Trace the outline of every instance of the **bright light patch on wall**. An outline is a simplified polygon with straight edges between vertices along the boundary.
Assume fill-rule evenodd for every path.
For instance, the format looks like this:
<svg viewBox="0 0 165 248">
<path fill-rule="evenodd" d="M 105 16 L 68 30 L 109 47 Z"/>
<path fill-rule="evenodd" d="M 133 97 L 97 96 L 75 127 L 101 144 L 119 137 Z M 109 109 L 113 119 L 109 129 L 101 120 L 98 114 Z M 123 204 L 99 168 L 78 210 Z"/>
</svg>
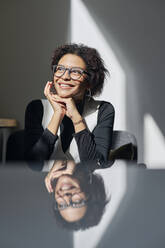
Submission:
<svg viewBox="0 0 165 248">
<path fill-rule="evenodd" d="M 104 89 L 101 95 L 98 99 L 100 99 L 111 102 L 114 105 L 116 113 L 115 122 L 115 129 L 119 129 L 126 130 L 126 125 L 125 114 L 126 116 L 125 107 L 125 74 L 121 66 L 109 44 L 104 37 L 95 22 L 92 18 L 88 10 L 85 6 L 81 0 L 72 0 L 71 3 L 71 42 L 79 43 L 83 43 L 89 46 L 96 48 L 105 62 L 106 67 L 110 71 L 111 77 L 106 80 Z"/>
<path fill-rule="evenodd" d="M 91 228 L 84 231 L 80 231 L 74 234 L 74 247 L 82 248 L 86 247 L 93 248 L 97 247 L 98 244 L 105 232 L 109 226 L 117 211 L 124 196 L 126 192 L 126 169 L 127 171 L 126 165 L 123 160 L 123 162 L 118 163 L 110 168 L 106 169 L 98 170 L 94 171 L 98 174 L 101 175 L 104 180 L 105 187 L 107 196 L 111 197 L 110 201 L 106 207 L 105 213 L 104 214 L 99 224 L 99 225 L 92 227 Z"/>
<path fill-rule="evenodd" d="M 146 114 L 144 117 L 144 161 L 148 168 L 165 168 L 165 139 L 159 128 L 153 118 L 150 114 Z"/>
<path fill-rule="evenodd" d="M 110 73 L 111 77 L 106 80 L 104 89 L 101 95 L 98 99 L 101 99 L 110 102 L 114 105 L 116 113 L 115 120 L 115 129 L 120 129 L 124 130 L 126 129 L 125 92 L 126 77 L 124 72 L 112 49 L 93 19 L 88 10 L 81 0 L 71 0 L 71 42 L 80 43 L 96 48 L 99 52 L 104 61 L 106 66 Z M 89 248 L 95 247 L 101 238 L 103 234 L 116 212 L 124 194 L 126 185 L 126 170 L 118 170 L 111 171 L 112 178 L 114 182 L 114 193 L 113 190 L 113 182 L 111 186 L 112 193 L 114 198 L 110 205 L 106 214 L 103 218 L 101 222 L 101 226 L 96 227 L 91 229 L 86 232 L 79 232 L 74 235 L 74 247 L 91 247 Z"/>
</svg>

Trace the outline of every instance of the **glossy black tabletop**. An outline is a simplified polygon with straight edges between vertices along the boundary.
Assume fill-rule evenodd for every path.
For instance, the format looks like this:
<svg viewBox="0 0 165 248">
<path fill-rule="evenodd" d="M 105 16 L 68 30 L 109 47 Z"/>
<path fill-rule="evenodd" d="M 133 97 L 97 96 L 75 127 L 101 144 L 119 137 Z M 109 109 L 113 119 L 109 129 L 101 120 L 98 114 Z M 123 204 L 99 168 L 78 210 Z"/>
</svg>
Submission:
<svg viewBox="0 0 165 248">
<path fill-rule="evenodd" d="M 150 170 L 131 164 L 127 165 L 124 161 L 116 161 L 112 167 L 104 169 L 96 170 L 88 177 L 89 181 L 89 190 L 94 181 L 99 178 L 96 182 L 98 189 L 94 190 L 92 194 L 101 195 L 95 197 L 95 201 L 91 204 L 87 205 L 91 212 L 90 216 L 97 219 L 98 217 L 98 223 L 92 222 L 93 224 L 87 223 L 82 226 L 86 228 L 81 228 L 81 223 L 76 231 L 58 224 L 54 216 L 53 205 L 53 196 L 47 190 L 45 186 L 45 178 L 48 172 L 40 172 L 31 170 L 26 163 L 18 164 L 8 164 L 0 166 L 0 247 L 15 248 L 44 247 L 74 247 L 78 248 L 85 247 L 91 248 L 96 247 L 109 247 L 118 248 L 122 247 L 147 248 L 164 248 L 165 240 L 164 229 L 165 231 L 165 219 L 164 215 L 165 205 L 165 197 L 164 193 L 165 183 L 165 170 Z M 104 205 L 103 194 L 105 194 L 108 203 Z M 91 217 L 86 220 L 90 222 Z M 103 191 L 99 190 L 101 186 Z M 89 174 L 86 169 L 85 173 Z"/>
</svg>

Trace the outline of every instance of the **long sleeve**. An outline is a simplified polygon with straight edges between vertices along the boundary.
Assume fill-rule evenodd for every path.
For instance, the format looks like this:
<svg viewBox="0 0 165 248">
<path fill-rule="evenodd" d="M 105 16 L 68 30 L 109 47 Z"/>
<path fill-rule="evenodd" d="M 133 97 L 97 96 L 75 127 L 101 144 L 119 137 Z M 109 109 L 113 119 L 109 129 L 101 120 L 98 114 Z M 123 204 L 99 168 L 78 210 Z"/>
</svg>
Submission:
<svg viewBox="0 0 165 248">
<path fill-rule="evenodd" d="M 48 160 L 53 150 L 54 146 L 55 143 L 58 138 L 58 136 L 53 134 L 47 129 L 44 130 L 42 126 L 43 110 L 43 106 L 41 101 L 39 100 L 35 100 L 30 103 L 27 107 L 25 115 L 25 156 L 26 160 L 35 161 L 39 161 Z"/>
<path fill-rule="evenodd" d="M 92 132 L 86 129 L 78 133 L 73 134 L 73 136 L 76 140 L 79 152 L 81 162 L 89 160 L 97 161 L 98 165 L 102 167 L 104 167 L 108 159 L 108 155 L 110 150 L 112 139 L 113 130 L 114 116 L 115 112 L 113 107 L 110 103 L 106 102 L 102 102 L 99 109 L 97 125 L 96 126 Z"/>
</svg>

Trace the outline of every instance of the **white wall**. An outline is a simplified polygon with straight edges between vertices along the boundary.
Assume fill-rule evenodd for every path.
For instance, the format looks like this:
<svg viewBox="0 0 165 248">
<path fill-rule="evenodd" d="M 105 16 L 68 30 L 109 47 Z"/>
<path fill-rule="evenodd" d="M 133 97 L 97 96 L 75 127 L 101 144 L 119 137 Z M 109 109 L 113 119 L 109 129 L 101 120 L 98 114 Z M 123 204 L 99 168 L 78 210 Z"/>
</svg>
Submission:
<svg viewBox="0 0 165 248">
<path fill-rule="evenodd" d="M 116 111 L 116 119 L 117 127 L 131 131 L 137 137 L 139 152 L 139 162 L 144 162 L 145 155 L 144 150 L 147 154 L 148 158 L 151 153 L 155 155 L 155 160 L 159 155 L 160 145 L 165 143 L 157 141 L 158 145 L 149 151 L 147 151 L 149 142 L 154 142 L 151 132 L 146 132 L 144 122 L 146 114 L 150 115 L 161 134 L 163 140 L 165 136 L 164 97 L 165 86 L 164 83 L 164 49 L 165 39 L 164 24 L 165 14 L 164 16 L 165 5 L 164 1 L 158 0 L 145 1 L 129 0 L 105 0 L 101 1 L 91 0 L 80 0 L 88 12 L 93 23 L 86 23 L 86 33 L 81 32 L 81 37 L 76 33 L 71 38 L 71 30 L 73 30 L 73 22 L 71 28 L 70 23 L 71 1 L 65 0 L 51 0 L 47 1 L 41 0 L 30 1 L 21 0 L 1 1 L 0 20 L 1 35 L 0 44 L 1 53 L 0 60 L 1 89 L 0 94 L 0 118 L 16 118 L 20 123 L 20 127 L 23 127 L 25 107 L 31 99 L 43 97 L 43 91 L 45 83 L 50 77 L 51 74 L 49 69 L 51 53 L 57 45 L 72 40 L 79 40 L 83 38 L 83 42 L 97 47 L 106 54 L 108 48 L 108 65 L 115 76 L 111 80 L 109 85 L 103 93 L 110 92 L 110 96 L 104 94 L 103 97 L 106 101 L 110 97 L 110 101 L 115 105 Z M 97 30 L 85 37 L 92 24 L 94 24 Z M 81 18 L 82 14 L 81 10 L 76 14 L 81 22 L 77 23 L 77 27 L 83 25 Z M 93 40 L 92 34 L 99 32 L 99 36 Z M 104 41 L 104 46 L 99 40 Z M 161 161 L 165 161 L 163 157 Z"/>
<path fill-rule="evenodd" d="M 95 1 L 81 0 L 86 6 L 97 26 L 101 31 L 105 39 L 110 46 L 123 69 L 126 77 L 126 128 L 133 133 L 134 133 L 138 140 L 139 156 L 139 162 L 143 162 L 144 154 L 144 132 L 146 132 L 144 128 L 144 118 L 146 113 L 151 115 L 162 135 L 162 139 L 165 139 L 165 122 L 164 109 L 165 101 L 164 97 L 165 87 L 164 81 L 165 77 L 164 68 L 164 54 L 165 34 L 164 30 L 165 12 L 165 2 L 160 0 L 154 1 L 120 0 L 111 0 Z M 155 147 L 149 152 L 155 155 L 155 161 L 158 156 L 161 156 L 159 152 L 161 143 L 159 140 L 155 143 L 160 145 Z M 152 136 L 151 132 L 145 143 L 145 151 L 147 151 L 150 140 L 154 143 Z M 165 166 L 165 159 L 163 155 L 162 159 Z"/>
</svg>

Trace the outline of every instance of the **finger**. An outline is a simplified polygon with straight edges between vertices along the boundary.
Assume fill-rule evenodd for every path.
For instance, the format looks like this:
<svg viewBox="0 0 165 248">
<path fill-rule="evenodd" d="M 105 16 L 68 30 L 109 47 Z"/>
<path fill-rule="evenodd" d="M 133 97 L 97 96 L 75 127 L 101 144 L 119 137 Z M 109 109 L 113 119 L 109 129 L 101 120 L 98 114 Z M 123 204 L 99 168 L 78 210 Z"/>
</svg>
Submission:
<svg viewBox="0 0 165 248">
<path fill-rule="evenodd" d="M 46 176 L 45 181 L 45 185 L 48 192 L 49 192 L 48 182 L 48 178 Z"/>
<path fill-rule="evenodd" d="M 54 98 L 55 97 L 58 99 L 63 99 L 61 97 L 56 94 L 54 94 Z"/>
<path fill-rule="evenodd" d="M 49 90 L 48 89 L 51 83 L 50 81 L 47 81 L 45 88 L 45 90 Z"/>
<path fill-rule="evenodd" d="M 52 175 L 51 180 L 53 180 L 55 178 L 61 177 L 60 176 L 64 173 L 61 171 L 60 171 L 56 172 L 56 173 Z"/>
<path fill-rule="evenodd" d="M 64 98 L 58 97 L 58 95 L 53 95 L 53 98 L 57 101 L 61 102 L 65 102 Z"/>
<path fill-rule="evenodd" d="M 53 192 L 52 186 L 51 185 L 51 181 L 48 175 L 45 179 L 45 185 L 49 193 Z"/>
<path fill-rule="evenodd" d="M 52 101 L 57 103 L 58 104 L 62 107 L 66 108 L 66 103 L 60 101 L 56 99 L 52 96 L 51 95 L 51 99 Z"/>
<path fill-rule="evenodd" d="M 53 96 L 56 98 L 54 99 L 60 100 L 58 101 L 65 102 L 65 103 L 69 101 L 71 101 L 69 100 L 73 98 L 63 98 L 57 95 L 57 94 Z"/>
<path fill-rule="evenodd" d="M 63 102 L 52 97 L 50 98 L 55 102 L 64 106 L 66 106 L 66 103 Z"/>
<path fill-rule="evenodd" d="M 46 95 L 48 84 L 50 82 L 47 82 L 45 86 L 44 91 L 45 97 Z"/>
<path fill-rule="evenodd" d="M 48 96 L 50 93 L 50 87 L 52 86 L 52 82 L 48 81 L 45 87 L 44 92 L 45 96 Z"/>
<path fill-rule="evenodd" d="M 51 178 L 55 176 L 53 175 L 59 174 L 57 173 L 61 173 L 61 169 L 57 169 L 59 170 L 55 171 L 51 174 Z"/>
<path fill-rule="evenodd" d="M 65 99 L 60 97 L 57 95 L 53 95 L 53 97 L 56 101 L 65 102 L 67 101 Z"/>
<path fill-rule="evenodd" d="M 51 193 L 53 192 L 53 189 L 51 185 L 51 181 L 49 181 L 48 183 L 48 187 L 49 191 L 48 189 L 49 193 Z"/>
<path fill-rule="evenodd" d="M 64 173 L 71 175 L 73 174 L 73 171 L 71 170 L 66 170 L 66 172 Z"/>
</svg>

